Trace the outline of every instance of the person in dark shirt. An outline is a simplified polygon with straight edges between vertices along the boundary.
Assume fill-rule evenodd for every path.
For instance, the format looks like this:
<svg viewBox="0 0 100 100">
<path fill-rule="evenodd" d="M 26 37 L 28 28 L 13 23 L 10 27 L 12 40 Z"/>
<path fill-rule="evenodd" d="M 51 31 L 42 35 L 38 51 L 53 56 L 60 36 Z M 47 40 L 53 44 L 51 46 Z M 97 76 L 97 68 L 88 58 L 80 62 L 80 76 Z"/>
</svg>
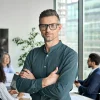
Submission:
<svg viewBox="0 0 100 100">
<path fill-rule="evenodd" d="M 97 98 L 97 95 L 100 89 L 100 70 L 99 66 L 100 62 L 100 56 L 99 55 L 95 53 L 91 53 L 89 56 L 87 63 L 89 68 L 92 68 L 92 70 L 89 75 L 85 80 L 81 80 L 75 81 L 75 84 L 77 88 L 78 86 L 78 90 L 80 94 L 90 98 L 95 99 Z"/>
<path fill-rule="evenodd" d="M 41 34 L 44 39 L 45 44 L 43 46 L 36 48 L 35 48 L 29 52 L 29 53 L 24 64 L 24 66 L 21 72 L 19 77 L 16 82 L 16 84 L 18 91 L 22 92 L 26 92 L 31 94 L 32 98 L 32 100 L 71 100 L 69 93 L 69 92 L 72 88 L 73 83 L 76 77 L 77 71 L 77 54 L 74 50 L 62 43 L 59 39 L 59 33 L 62 27 L 61 23 L 60 25 L 60 20 L 59 16 L 55 10 L 51 9 L 46 9 L 48 10 L 44 10 L 40 15 L 39 20 L 39 28 L 41 32 Z"/>
</svg>

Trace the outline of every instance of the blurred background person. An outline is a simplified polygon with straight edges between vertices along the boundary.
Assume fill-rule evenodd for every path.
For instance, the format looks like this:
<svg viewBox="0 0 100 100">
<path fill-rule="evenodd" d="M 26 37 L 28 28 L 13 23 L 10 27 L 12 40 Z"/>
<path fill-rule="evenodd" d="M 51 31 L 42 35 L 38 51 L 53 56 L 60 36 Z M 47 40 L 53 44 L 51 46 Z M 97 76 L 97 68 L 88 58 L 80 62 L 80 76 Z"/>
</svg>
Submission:
<svg viewBox="0 0 100 100">
<path fill-rule="evenodd" d="M 95 53 L 91 53 L 88 58 L 87 62 L 88 66 L 88 68 L 92 68 L 92 70 L 88 76 L 85 80 L 81 80 L 75 81 L 75 84 L 78 89 L 79 93 L 80 94 L 87 97 L 94 99 L 93 100 L 97 99 L 95 100 L 100 100 L 95 98 L 97 98 L 97 95 L 100 91 L 100 66 L 99 68 L 100 60 L 100 55 L 99 55 Z"/>
<path fill-rule="evenodd" d="M 13 98 L 7 90 L 7 89 L 4 83 L 5 83 L 6 79 L 6 76 L 4 71 L 3 68 L 2 64 L 0 62 L 0 96 L 1 100 L 21 100 L 18 98 Z M 16 94 L 19 93 L 15 90 L 12 90 L 13 93 L 11 94 Z M 11 92 L 11 91 L 10 90 L 10 92 Z"/>
<path fill-rule="evenodd" d="M 5 73 L 15 73 L 15 72 L 12 66 L 11 67 L 11 62 L 10 55 L 6 52 L 2 52 L 0 55 L 0 62 L 2 65 Z"/>
</svg>

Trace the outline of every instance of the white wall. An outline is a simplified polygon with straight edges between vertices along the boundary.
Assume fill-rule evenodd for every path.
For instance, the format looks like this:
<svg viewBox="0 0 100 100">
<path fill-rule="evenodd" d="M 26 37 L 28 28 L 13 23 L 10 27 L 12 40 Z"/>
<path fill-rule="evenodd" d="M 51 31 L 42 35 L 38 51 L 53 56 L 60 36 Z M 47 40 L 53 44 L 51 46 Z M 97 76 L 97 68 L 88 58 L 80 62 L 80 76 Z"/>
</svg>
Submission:
<svg viewBox="0 0 100 100">
<path fill-rule="evenodd" d="M 38 24 L 38 22 L 39 14 L 45 9 L 53 8 L 53 0 L 0 0 L 0 28 L 8 28 L 9 30 L 9 53 L 11 57 L 11 62 L 14 67 L 16 71 L 20 71 L 22 69 L 20 68 L 19 68 L 17 63 L 18 58 L 21 53 L 21 51 L 17 45 L 16 47 L 16 44 L 12 42 L 12 39 L 19 36 L 19 37 L 23 38 L 23 39 L 28 37 L 28 35 L 31 31 L 32 27 L 36 27 L 37 32 L 39 30 L 38 27 L 39 22 Z"/>
</svg>

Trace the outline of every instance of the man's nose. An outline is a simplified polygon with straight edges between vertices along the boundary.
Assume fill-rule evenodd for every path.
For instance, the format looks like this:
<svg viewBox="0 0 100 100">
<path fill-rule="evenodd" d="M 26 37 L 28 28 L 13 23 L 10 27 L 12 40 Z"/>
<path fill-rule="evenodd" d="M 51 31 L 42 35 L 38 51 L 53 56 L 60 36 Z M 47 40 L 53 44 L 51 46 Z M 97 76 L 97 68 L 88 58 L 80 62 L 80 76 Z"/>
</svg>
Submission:
<svg viewBox="0 0 100 100">
<path fill-rule="evenodd" d="M 49 24 L 46 29 L 47 32 L 51 30 L 50 29 Z"/>
</svg>

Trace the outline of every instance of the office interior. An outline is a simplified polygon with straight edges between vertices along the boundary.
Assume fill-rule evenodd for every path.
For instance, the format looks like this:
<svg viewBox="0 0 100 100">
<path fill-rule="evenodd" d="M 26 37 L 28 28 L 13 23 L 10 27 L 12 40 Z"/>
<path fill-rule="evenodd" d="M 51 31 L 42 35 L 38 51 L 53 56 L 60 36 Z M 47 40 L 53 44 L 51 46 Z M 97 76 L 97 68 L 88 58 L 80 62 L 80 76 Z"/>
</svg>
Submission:
<svg viewBox="0 0 100 100">
<path fill-rule="evenodd" d="M 100 43 L 99 45 L 100 39 L 100 32 L 99 34 L 100 28 L 99 30 L 100 22 L 100 17 L 99 19 L 100 13 L 100 1 L 98 0 L 42 0 L 0 0 L 0 30 L 5 30 L 6 30 L 7 35 L 6 36 L 7 44 L 6 49 L 10 55 L 11 57 L 11 62 L 17 72 L 20 72 L 22 68 L 18 66 L 18 60 L 19 56 L 22 52 L 18 46 L 12 41 L 13 38 L 18 37 L 25 39 L 27 39 L 27 38 L 33 27 L 35 27 L 35 31 L 39 33 L 39 36 L 37 37 L 37 41 L 39 40 L 43 41 L 43 40 L 40 33 L 38 25 L 39 25 L 39 21 L 38 20 L 40 12 L 46 9 L 55 9 L 58 13 L 60 17 L 63 27 L 60 33 L 59 34 L 60 40 L 67 45 L 75 50 L 78 54 L 78 78 L 83 79 L 85 79 L 88 75 L 91 70 L 92 69 L 88 69 L 87 63 L 88 55 L 91 53 L 95 53 L 100 54 Z M 1 35 L 0 35 L 0 40 L 3 36 Z M 0 31 L 0 34 L 2 34 L 2 32 Z"/>
</svg>

